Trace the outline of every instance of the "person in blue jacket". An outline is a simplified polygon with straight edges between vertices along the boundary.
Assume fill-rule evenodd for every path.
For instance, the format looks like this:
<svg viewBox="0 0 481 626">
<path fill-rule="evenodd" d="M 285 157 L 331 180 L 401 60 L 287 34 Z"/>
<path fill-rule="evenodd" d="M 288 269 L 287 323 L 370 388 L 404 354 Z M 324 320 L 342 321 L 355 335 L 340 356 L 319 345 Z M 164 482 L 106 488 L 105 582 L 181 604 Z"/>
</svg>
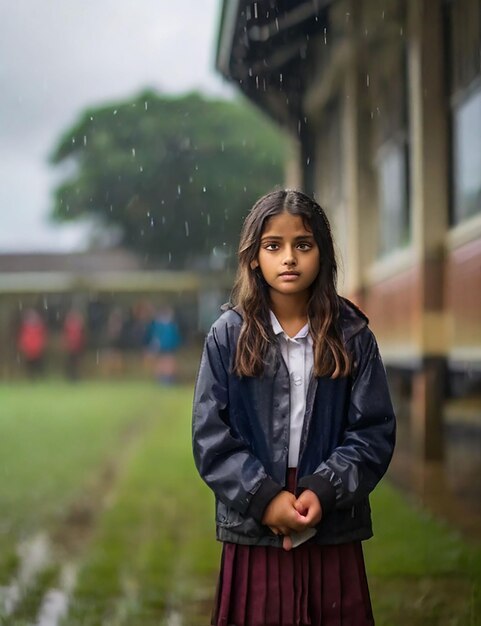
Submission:
<svg viewBox="0 0 481 626">
<path fill-rule="evenodd" d="M 218 626 L 342 626 L 365 626 L 374 624 L 361 543 L 372 536 L 369 495 L 388 468 L 395 442 L 395 419 L 383 364 L 366 316 L 351 302 L 337 294 L 337 267 L 329 222 L 321 206 L 300 191 L 276 190 L 260 198 L 245 219 L 240 238 L 238 272 L 231 300 L 206 337 L 195 389 L 193 413 L 193 451 L 198 472 L 215 494 L 217 538 L 223 542 L 222 559 L 212 623 Z"/>
<path fill-rule="evenodd" d="M 157 312 L 146 331 L 145 342 L 147 349 L 154 359 L 154 376 L 159 383 L 166 385 L 170 385 L 175 383 L 177 379 L 177 353 L 181 345 L 181 337 L 179 328 L 175 320 L 174 312 L 172 308 L 167 306 L 162 306 Z"/>
</svg>

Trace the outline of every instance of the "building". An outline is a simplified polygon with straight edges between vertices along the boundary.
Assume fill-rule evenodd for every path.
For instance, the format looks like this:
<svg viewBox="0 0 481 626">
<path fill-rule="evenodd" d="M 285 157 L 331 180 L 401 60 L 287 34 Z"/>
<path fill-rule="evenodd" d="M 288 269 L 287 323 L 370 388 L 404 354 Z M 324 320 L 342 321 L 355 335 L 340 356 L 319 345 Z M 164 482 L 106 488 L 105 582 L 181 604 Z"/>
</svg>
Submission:
<svg viewBox="0 0 481 626">
<path fill-rule="evenodd" d="M 272 1 L 223 0 L 216 61 L 218 70 L 291 135 L 295 154 L 286 173 L 286 183 L 314 194 L 329 214 L 343 259 L 344 277 L 340 290 L 368 312 L 399 400 L 408 400 L 408 411 L 400 411 L 400 440 L 408 452 L 423 460 L 439 460 L 447 455 L 453 464 L 461 456 L 450 433 L 459 432 L 460 420 L 466 434 L 462 450 L 474 444 L 467 476 L 481 467 L 481 0 L 296 0 Z M 456 414 L 453 425 L 445 401 L 458 395 L 477 400 L 468 420 Z"/>
<path fill-rule="evenodd" d="M 145 317 L 158 307 L 168 305 L 175 308 L 186 344 L 201 337 L 218 314 L 220 305 L 227 299 L 232 278 L 230 273 L 225 271 L 210 272 L 161 270 L 145 262 L 140 256 L 122 248 L 112 248 L 73 253 L 0 253 L 0 379 L 10 379 L 19 376 L 23 370 L 19 357 L 17 343 L 18 328 L 25 312 L 32 309 L 40 313 L 49 330 L 49 356 L 54 365 L 53 372 L 62 352 L 60 336 L 66 313 L 72 308 L 82 313 L 87 322 L 90 360 L 97 363 L 99 351 L 108 348 L 108 322 L 110 315 L 121 314 L 128 323 L 132 315 Z"/>
</svg>

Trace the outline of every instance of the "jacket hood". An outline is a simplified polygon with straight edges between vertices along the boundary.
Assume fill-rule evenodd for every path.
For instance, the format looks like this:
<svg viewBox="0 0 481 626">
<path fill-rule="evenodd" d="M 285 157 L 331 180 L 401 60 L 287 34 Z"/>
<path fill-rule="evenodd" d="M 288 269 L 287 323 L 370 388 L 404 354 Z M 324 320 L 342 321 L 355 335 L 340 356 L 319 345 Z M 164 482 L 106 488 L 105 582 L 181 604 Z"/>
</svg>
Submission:
<svg viewBox="0 0 481 626">
<path fill-rule="evenodd" d="M 369 322 L 367 315 L 355 304 L 346 298 L 339 296 L 340 306 L 340 322 L 342 331 L 346 342 L 350 340 L 354 336 L 367 326 Z M 238 314 L 239 317 L 242 321 L 243 317 L 242 307 L 238 306 L 235 306 L 228 302 L 221 306 L 222 312 L 233 311 Z"/>
</svg>

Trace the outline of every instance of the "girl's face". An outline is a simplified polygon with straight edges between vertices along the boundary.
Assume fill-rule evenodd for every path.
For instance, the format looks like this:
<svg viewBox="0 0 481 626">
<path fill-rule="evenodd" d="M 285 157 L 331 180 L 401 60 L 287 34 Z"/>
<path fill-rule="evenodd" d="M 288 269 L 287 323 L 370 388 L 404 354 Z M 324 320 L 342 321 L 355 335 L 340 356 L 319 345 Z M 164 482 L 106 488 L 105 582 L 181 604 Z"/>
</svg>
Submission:
<svg viewBox="0 0 481 626">
<path fill-rule="evenodd" d="M 312 232 L 307 230 L 301 217 L 284 212 L 268 219 L 264 227 L 257 259 L 251 264 L 252 268 L 259 267 L 271 291 L 279 294 L 304 296 L 309 293 L 309 289 L 318 274 L 320 265 L 320 252 Z"/>
</svg>

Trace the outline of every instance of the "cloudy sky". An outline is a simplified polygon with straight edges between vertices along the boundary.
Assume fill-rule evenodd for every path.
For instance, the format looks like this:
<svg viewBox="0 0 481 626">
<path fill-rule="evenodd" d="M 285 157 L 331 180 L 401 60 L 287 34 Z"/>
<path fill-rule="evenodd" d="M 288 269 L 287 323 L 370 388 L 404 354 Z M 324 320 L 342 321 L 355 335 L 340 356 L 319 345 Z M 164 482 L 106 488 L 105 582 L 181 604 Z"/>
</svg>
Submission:
<svg viewBox="0 0 481 626">
<path fill-rule="evenodd" d="M 53 0 L 16 0 L 0 3 L 0 82 L 2 94 L 0 102 L 0 251 L 79 250 L 85 243 L 86 225 L 53 226 L 48 219 L 52 191 L 58 175 L 47 163 L 48 156 L 63 130 L 74 122 L 84 107 L 120 98 L 127 98 L 148 86 L 169 93 L 178 93 L 197 88 L 209 94 L 228 97 L 231 91 L 214 70 L 214 56 L 221 0 Z"/>
</svg>

